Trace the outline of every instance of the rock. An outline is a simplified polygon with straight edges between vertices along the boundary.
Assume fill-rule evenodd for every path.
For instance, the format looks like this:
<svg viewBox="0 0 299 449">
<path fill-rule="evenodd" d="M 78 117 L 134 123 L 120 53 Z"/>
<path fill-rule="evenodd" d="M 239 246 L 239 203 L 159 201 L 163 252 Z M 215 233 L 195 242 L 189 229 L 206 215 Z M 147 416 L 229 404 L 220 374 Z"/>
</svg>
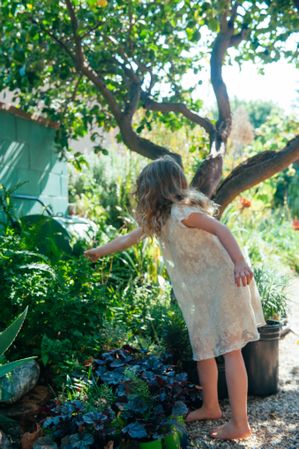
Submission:
<svg viewBox="0 0 299 449">
<path fill-rule="evenodd" d="M 40 370 L 38 363 L 34 360 L 33 360 L 26 363 L 22 366 L 15 369 L 9 375 L 4 377 L 0 379 L 0 391 L 1 395 L 0 404 L 12 404 L 16 402 L 23 396 L 35 387 L 39 378 Z"/>
<path fill-rule="evenodd" d="M 48 436 L 44 437 L 42 437 L 37 440 L 33 443 L 32 449 L 58 449 L 58 447 L 56 443 Z"/>
<path fill-rule="evenodd" d="M 11 449 L 11 445 L 9 440 L 5 434 L 0 430 L 0 448 L 3 449 Z"/>
<path fill-rule="evenodd" d="M 36 415 L 40 413 L 43 409 L 45 405 L 51 398 L 51 394 L 48 388 L 38 384 L 35 388 L 21 398 L 17 403 L 13 404 L 4 404 L 0 405 L 0 416 L 3 415 L 8 418 L 28 423 L 35 424 L 36 422 Z M 12 432 L 7 431 L 8 434 Z"/>
</svg>

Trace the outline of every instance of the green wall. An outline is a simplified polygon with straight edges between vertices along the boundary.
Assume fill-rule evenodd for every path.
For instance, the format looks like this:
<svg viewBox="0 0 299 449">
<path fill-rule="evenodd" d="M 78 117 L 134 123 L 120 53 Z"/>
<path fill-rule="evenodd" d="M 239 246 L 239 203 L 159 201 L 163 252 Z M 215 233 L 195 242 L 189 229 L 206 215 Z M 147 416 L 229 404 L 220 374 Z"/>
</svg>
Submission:
<svg viewBox="0 0 299 449">
<path fill-rule="evenodd" d="M 6 188 L 10 188 L 21 182 L 25 183 L 17 189 L 15 193 L 31 195 L 39 198 L 47 205 L 51 205 L 55 214 L 65 214 L 67 210 L 68 198 L 68 190 L 67 167 L 65 161 L 60 161 L 54 143 L 55 131 L 53 128 L 47 127 L 33 121 L 18 117 L 7 111 L 0 111 L 0 184 L 3 184 Z M 18 216 L 36 213 L 41 213 L 43 210 L 42 206 L 37 203 L 32 201 L 15 199 L 13 203 Z"/>
</svg>

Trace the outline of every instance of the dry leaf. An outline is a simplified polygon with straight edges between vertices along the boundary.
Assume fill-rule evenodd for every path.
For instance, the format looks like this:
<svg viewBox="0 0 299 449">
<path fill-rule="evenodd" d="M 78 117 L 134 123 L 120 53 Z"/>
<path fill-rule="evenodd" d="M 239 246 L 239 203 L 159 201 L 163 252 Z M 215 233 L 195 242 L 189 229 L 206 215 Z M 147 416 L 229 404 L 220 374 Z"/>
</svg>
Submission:
<svg viewBox="0 0 299 449">
<path fill-rule="evenodd" d="M 108 444 L 103 448 L 106 449 L 113 449 L 114 445 L 113 441 L 112 441 L 108 442 Z"/>
<path fill-rule="evenodd" d="M 21 445 L 22 449 L 32 449 L 33 444 L 42 434 L 42 430 L 40 426 L 40 425 L 37 424 L 37 430 L 31 433 L 29 432 L 25 432 L 22 437 L 21 440 Z"/>
</svg>

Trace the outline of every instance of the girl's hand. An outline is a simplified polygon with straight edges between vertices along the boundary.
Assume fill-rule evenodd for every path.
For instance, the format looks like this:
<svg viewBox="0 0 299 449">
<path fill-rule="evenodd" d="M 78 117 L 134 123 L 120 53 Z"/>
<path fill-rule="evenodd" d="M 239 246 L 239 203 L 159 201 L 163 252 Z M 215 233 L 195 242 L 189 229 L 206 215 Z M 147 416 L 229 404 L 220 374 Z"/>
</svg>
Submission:
<svg viewBox="0 0 299 449">
<path fill-rule="evenodd" d="M 87 249 L 84 253 L 84 256 L 90 260 L 90 261 L 95 262 L 101 257 L 100 248 L 93 248 L 88 250 Z"/>
<path fill-rule="evenodd" d="M 242 284 L 244 287 L 250 284 L 250 283 L 253 278 L 253 273 L 251 269 L 248 264 L 245 261 L 235 262 L 234 275 L 236 284 L 239 288 Z"/>
</svg>

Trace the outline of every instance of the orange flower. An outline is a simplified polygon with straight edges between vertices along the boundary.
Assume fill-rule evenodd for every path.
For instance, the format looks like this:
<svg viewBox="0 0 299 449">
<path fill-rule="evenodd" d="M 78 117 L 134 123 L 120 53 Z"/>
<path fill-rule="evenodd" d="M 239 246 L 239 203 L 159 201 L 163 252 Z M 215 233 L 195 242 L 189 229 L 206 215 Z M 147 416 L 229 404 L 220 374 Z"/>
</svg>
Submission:
<svg viewBox="0 0 299 449">
<path fill-rule="evenodd" d="M 292 224 L 293 229 L 295 230 L 299 230 L 299 220 L 298 218 L 294 218 L 296 219 L 293 219 Z"/>
<path fill-rule="evenodd" d="M 251 202 L 250 200 L 240 196 L 240 201 L 242 208 L 246 208 L 250 207 L 252 203 Z"/>
</svg>

